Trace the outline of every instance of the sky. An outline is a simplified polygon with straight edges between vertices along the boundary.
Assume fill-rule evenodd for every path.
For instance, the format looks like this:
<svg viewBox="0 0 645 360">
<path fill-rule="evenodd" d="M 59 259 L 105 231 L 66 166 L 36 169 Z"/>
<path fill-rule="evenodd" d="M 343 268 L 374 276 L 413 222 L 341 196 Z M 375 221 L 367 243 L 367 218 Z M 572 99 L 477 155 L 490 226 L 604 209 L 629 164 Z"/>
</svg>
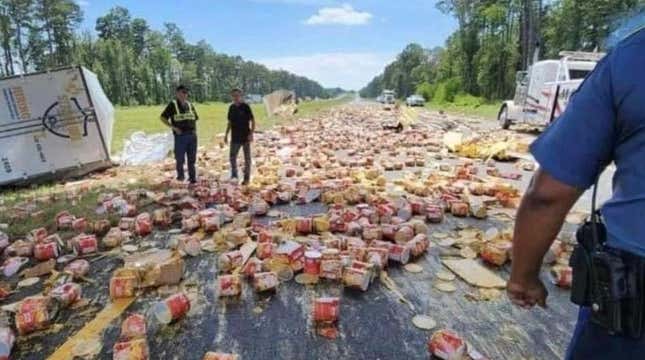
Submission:
<svg viewBox="0 0 645 360">
<path fill-rule="evenodd" d="M 326 87 L 341 87 L 348 90 L 359 90 L 384 69 L 408 43 L 415 42 L 429 48 L 443 45 L 446 39 L 457 27 L 456 21 L 449 15 L 443 14 L 435 8 L 436 0 L 359 0 L 355 1 L 311 0 L 190 0 L 179 1 L 162 0 L 76 0 L 82 7 L 85 17 L 80 29 L 94 31 L 96 19 L 116 5 L 128 8 L 132 16 L 144 18 L 154 29 L 162 29 L 164 22 L 174 22 L 182 29 L 187 40 L 192 43 L 204 39 L 218 52 L 235 55 L 264 64 L 272 69 L 282 69 L 311 78 Z"/>
</svg>

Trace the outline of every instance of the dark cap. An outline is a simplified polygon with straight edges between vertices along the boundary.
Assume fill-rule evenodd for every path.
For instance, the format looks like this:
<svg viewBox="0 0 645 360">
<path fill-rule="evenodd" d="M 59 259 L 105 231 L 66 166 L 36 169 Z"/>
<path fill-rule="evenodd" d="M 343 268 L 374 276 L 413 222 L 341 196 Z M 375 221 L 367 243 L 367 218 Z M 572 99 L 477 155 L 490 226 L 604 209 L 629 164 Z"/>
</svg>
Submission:
<svg viewBox="0 0 645 360">
<path fill-rule="evenodd" d="M 189 88 L 187 86 L 183 85 L 179 85 L 178 87 L 177 85 L 176 92 L 184 91 L 182 92 L 189 92 Z"/>
</svg>

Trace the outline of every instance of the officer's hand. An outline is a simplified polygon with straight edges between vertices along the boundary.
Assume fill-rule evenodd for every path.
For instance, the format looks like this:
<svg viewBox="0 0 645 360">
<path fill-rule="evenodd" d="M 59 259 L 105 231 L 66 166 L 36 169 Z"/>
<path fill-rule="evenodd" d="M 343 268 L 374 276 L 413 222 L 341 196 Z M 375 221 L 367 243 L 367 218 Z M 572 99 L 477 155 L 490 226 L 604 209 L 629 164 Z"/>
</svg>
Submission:
<svg viewBox="0 0 645 360">
<path fill-rule="evenodd" d="M 172 127 L 172 129 L 177 135 L 181 135 L 182 134 L 182 130 L 177 127 Z"/>
<path fill-rule="evenodd" d="M 525 309 L 529 309 L 536 305 L 536 304 L 546 309 L 546 300 L 548 293 L 544 285 L 541 280 L 537 278 L 531 281 L 519 281 L 511 278 L 507 285 L 507 294 L 512 303 Z"/>
</svg>

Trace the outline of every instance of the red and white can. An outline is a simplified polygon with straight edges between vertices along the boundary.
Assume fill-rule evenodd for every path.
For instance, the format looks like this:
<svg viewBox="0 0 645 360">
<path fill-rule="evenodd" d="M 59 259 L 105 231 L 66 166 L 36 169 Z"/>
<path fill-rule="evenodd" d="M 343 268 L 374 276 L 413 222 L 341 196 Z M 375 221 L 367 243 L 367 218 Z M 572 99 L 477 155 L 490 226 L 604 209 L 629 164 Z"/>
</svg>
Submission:
<svg viewBox="0 0 645 360">
<path fill-rule="evenodd" d="M 389 240 L 394 240 L 399 227 L 398 225 L 390 224 L 382 224 L 381 229 L 382 227 L 382 235 L 384 239 Z"/>
<path fill-rule="evenodd" d="M 181 292 L 172 295 L 164 300 L 163 303 L 167 306 L 171 320 L 172 321 L 179 319 L 186 315 L 190 311 L 191 305 L 190 301 L 188 297 L 185 293 Z"/>
<path fill-rule="evenodd" d="M 243 259 L 243 255 L 240 251 L 236 250 L 237 251 L 232 251 L 224 253 L 219 256 L 218 269 L 219 267 L 220 272 L 229 272 L 238 267 L 242 265 Z"/>
<path fill-rule="evenodd" d="M 33 251 L 34 256 L 37 260 L 41 261 L 45 261 L 51 259 L 57 258 L 59 254 L 59 250 L 57 242 L 49 242 L 47 243 L 38 243 L 34 246 Z"/>
<path fill-rule="evenodd" d="M 459 360 L 464 356 L 466 349 L 466 344 L 458 334 L 450 330 L 439 330 L 434 333 L 428 341 L 428 349 L 431 355 L 443 360 Z"/>
<path fill-rule="evenodd" d="M 556 265 L 552 267 L 550 272 L 552 281 L 554 285 L 564 288 L 570 288 L 572 281 L 572 268 L 568 266 L 564 265 Z"/>
<path fill-rule="evenodd" d="M 239 276 L 235 275 L 222 275 L 218 277 L 218 290 L 219 288 L 218 295 L 219 297 L 232 296 L 237 296 L 241 294 L 241 282 Z"/>
<path fill-rule="evenodd" d="M 259 259 L 266 259 L 272 257 L 275 246 L 275 244 L 271 242 L 261 242 L 257 244 L 256 255 Z"/>
<path fill-rule="evenodd" d="M 320 269 L 320 277 L 325 278 L 331 280 L 340 280 L 342 277 L 342 272 L 343 266 L 341 260 L 321 260 Z"/>
<path fill-rule="evenodd" d="M 415 235 L 414 230 L 411 226 L 409 226 L 405 225 L 400 227 L 400 229 L 396 232 L 394 241 L 399 244 L 404 244 L 411 240 L 414 236 Z"/>
<path fill-rule="evenodd" d="M 262 261 L 256 257 L 251 257 L 247 262 L 242 269 L 242 274 L 243 274 L 248 277 L 252 277 L 253 275 L 262 271 Z"/>
<path fill-rule="evenodd" d="M 389 249 L 389 259 L 397 262 L 403 264 L 407 264 L 410 259 L 410 250 L 406 245 L 396 244 L 392 244 Z"/>
<path fill-rule="evenodd" d="M 80 256 L 92 253 L 97 252 L 98 248 L 98 243 L 95 235 L 89 235 L 83 234 L 76 237 L 72 242 L 73 250 L 76 255 Z"/>
<path fill-rule="evenodd" d="M 468 216 L 469 212 L 469 206 L 466 202 L 460 201 L 456 201 L 451 204 L 450 211 L 451 212 L 453 216 L 460 217 L 464 217 Z"/>
<path fill-rule="evenodd" d="M 340 311 L 340 299 L 336 297 L 323 297 L 314 299 L 312 312 L 313 318 L 314 323 L 323 323 L 330 324 L 338 322 Z"/>
<path fill-rule="evenodd" d="M 72 228 L 76 231 L 81 233 L 86 231 L 88 226 L 88 221 L 84 218 L 77 218 L 73 220 L 72 224 Z"/>
<path fill-rule="evenodd" d="M 301 234 L 303 235 L 307 235 L 312 233 L 313 231 L 313 219 L 308 217 L 298 217 L 294 220 L 296 220 L 296 231 Z"/>
<path fill-rule="evenodd" d="M 214 232 L 219 230 L 222 224 L 221 217 L 218 213 L 216 215 L 202 219 L 202 226 L 205 232 Z"/>
<path fill-rule="evenodd" d="M 264 272 L 260 273 L 253 274 L 253 286 L 256 292 L 262 292 L 276 289 L 279 283 L 278 277 L 275 272 Z"/>
<path fill-rule="evenodd" d="M 349 246 L 348 248 L 348 252 L 350 256 L 353 260 L 360 261 L 364 261 L 367 253 L 367 248 L 365 247 Z"/>
<path fill-rule="evenodd" d="M 409 241 L 406 245 L 410 250 L 411 257 L 415 258 L 420 256 L 424 254 L 427 250 L 429 246 L 429 240 L 426 234 L 417 234 L 413 239 Z"/>
<path fill-rule="evenodd" d="M 199 229 L 201 225 L 199 219 L 200 218 L 196 215 L 186 218 L 184 218 L 181 222 L 182 227 L 182 231 L 187 232 L 193 232 Z"/>
<path fill-rule="evenodd" d="M 363 291 L 367 291 L 371 280 L 372 276 L 371 272 L 365 269 L 356 268 L 350 267 L 346 267 L 343 272 L 343 278 L 342 278 L 344 286 L 359 289 Z"/>
<path fill-rule="evenodd" d="M 113 360 L 149 360 L 149 349 L 147 343 L 145 339 L 134 339 L 134 340 L 118 342 L 113 346 Z"/>
<path fill-rule="evenodd" d="M 304 261 L 304 273 L 319 276 L 321 269 L 321 258 L 322 256 L 320 252 L 316 251 L 306 251 L 304 255 L 305 260 Z"/>
<path fill-rule="evenodd" d="M 38 296 L 24 299 L 18 306 L 15 318 L 15 324 L 19 334 L 24 335 L 35 331 L 44 329 L 48 327 L 52 318 L 55 314 L 55 308 L 50 297 Z"/>
<path fill-rule="evenodd" d="M 113 275 L 110 280 L 109 287 L 110 296 L 112 299 L 125 298 L 129 298 L 135 296 L 135 291 L 138 285 L 138 276 L 135 270 L 129 269 L 117 269 Z"/>
<path fill-rule="evenodd" d="M 362 238 L 366 241 L 378 240 L 382 239 L 382 230 L 380 226 L 373 224 L 366 224 L 362 229 Z"/>
<path fill-rule="evenodd" d="M 43 227 L 31 230 L 30 234 L 32 239 L 36 242 L 42 242 L 48 235 L 48 234 L 47 230 Z"/>
<path fill-rule="evenodd" d="M 437 205 L 428 205 L 426 208 L 426 219 L 431 223 L 440 223 L 443 221 L 444 215 L 444 211 L 442 207 Z"/>
<path fill-rule="evenodd" d="M 341 241 L 339 238 L 335 237 L 331 238 L 325 239 L 323 241 L 323 244 L 326 248 L 341 249 Z"/>
<path fill-rule="evenodd" d="M 301 270 L 304 266 L 304 246 L 300 244 L 293 241 L 287 241 L 279 246 L 275 253 L 277 257 L 286 260 L 289 264 L 293 271 L 297 271 Z"/>
<path fill-rule="evenodd" d="M 272 242 L 273 240 L 273 232 L 269 229 L 261 229 L 258 233 L 258 243 Z"/>
<path fill-rule="evenodd" d="M 57 214 L 55 218 L 58 230 L 65 230 L 71 228 L 74 218 L 68 211 L 62 211 Z"/>
<path fill-rule="evenodd" d="M 140 236 L 146 236 L 152 232 L 152 219 L 149 213 L 145 212 L 138 215 L 135 219 L 135 233 Z"/>
<path fill-rule="evenodd" d="M 340 250 L 339 250 L 335 248 L 326 248 L 328 249 L 323 249 L 321 252 L 321 259 L 324 260 L 336 260 L 340 259 Z"/>
<path fill-rule="evenodd" d="M 112 227 L 104 237 L 102 241 L 103 245 L 109 248 L 113 248 L 118 246 L 122 243 L 125 238 L 124 232 L 121 228 L 117 227 Z"/>
<path fill-rule="evenodd" d="M 80 299 L 82 295 L 82 289 L 80 285 L 75 283 L 66 283 L 55 288 L 50 292 L 50 296 L 56 300 L 57 300 L 61 307 L 65 308 L 69 306 Z"/>
<path fill-rule="evenodd" d="M 140 314 L 132 314 L 126 318 L 123 322 L 121 326 L 121 332 L 120 337 L 122 340 L 145 339 L 147 330 L 145 317 Z"/>
<path fill-rule="evenodd" d="M 170 210 L 167 208 L 163 208 L 159 209 L 155 209 L 152 214 L 152 224 L 160 227 L 165 228 L 169 226 L 171 222 L 171 217 Z"/>
</svg>

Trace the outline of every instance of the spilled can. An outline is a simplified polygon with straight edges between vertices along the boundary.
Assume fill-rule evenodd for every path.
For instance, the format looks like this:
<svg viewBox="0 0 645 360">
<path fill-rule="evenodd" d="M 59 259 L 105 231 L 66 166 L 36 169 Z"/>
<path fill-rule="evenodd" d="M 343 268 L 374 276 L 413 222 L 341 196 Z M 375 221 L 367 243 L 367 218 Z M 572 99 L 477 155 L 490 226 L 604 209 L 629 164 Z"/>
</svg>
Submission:
<svg viewBox="0 0 645 360">
<path fill-rule="evenodd" d="M 335 323 L 338 321 L 340 309 L 340 299 L 336 297 L 322 297 L 314 299 L 313 306 L 312 315 L 314 323 Z"/>
<path fill-rule="evenodd" d="M 74 253 L 78 256 L 80 256 L 96 252 L 98 249 L 98 243 L 95 235 L 83 235 L 78 236 L 73 240 L 72 245 Z"/>
<path fill-rule="evenodd" d="M 59 254 L 58 244 L 55 242 L 49 242 L 47 243 L 38 243 L 34 246 L 33 251 L 34 256 L 37 260 L 41 261 L 45 261 L 50 259 L 57 258 Z"/>
<path fill-rule="evenodd" d="M 180 292 L 154 304 L 151 310 L 156 320 L 163 324 L 167 324 L 183 317 L 187 314 L 191 307 L 190 301 L 186 294 L 182 292 Z"/>
<path fill-rule="evenodd" d="M 75 302 L 81 299 L 82 293 L 82 289 L 80 285 L 75 283 L 66 283 L 55 288 L 51 291 L 49 295 L 59 303 L 61 307 L 66 308 Z"/>
<path fill-rule="evenodd" d="M 304 263 L 304 273 L 317 276 L 320 274 L 321 264 L 321 253 L 317 251 L 306 251 L 304 255 L 305 258 Z"/>
<path fill-rule="evenodd" d="M 276 289 L 279 283 L 278 277 L 276 273 L 272 272 L 263 272 L 261 273 L 257 273 L 253 275 L 253 286 L 256 292 L 262 292 Z"/>
</svg>

